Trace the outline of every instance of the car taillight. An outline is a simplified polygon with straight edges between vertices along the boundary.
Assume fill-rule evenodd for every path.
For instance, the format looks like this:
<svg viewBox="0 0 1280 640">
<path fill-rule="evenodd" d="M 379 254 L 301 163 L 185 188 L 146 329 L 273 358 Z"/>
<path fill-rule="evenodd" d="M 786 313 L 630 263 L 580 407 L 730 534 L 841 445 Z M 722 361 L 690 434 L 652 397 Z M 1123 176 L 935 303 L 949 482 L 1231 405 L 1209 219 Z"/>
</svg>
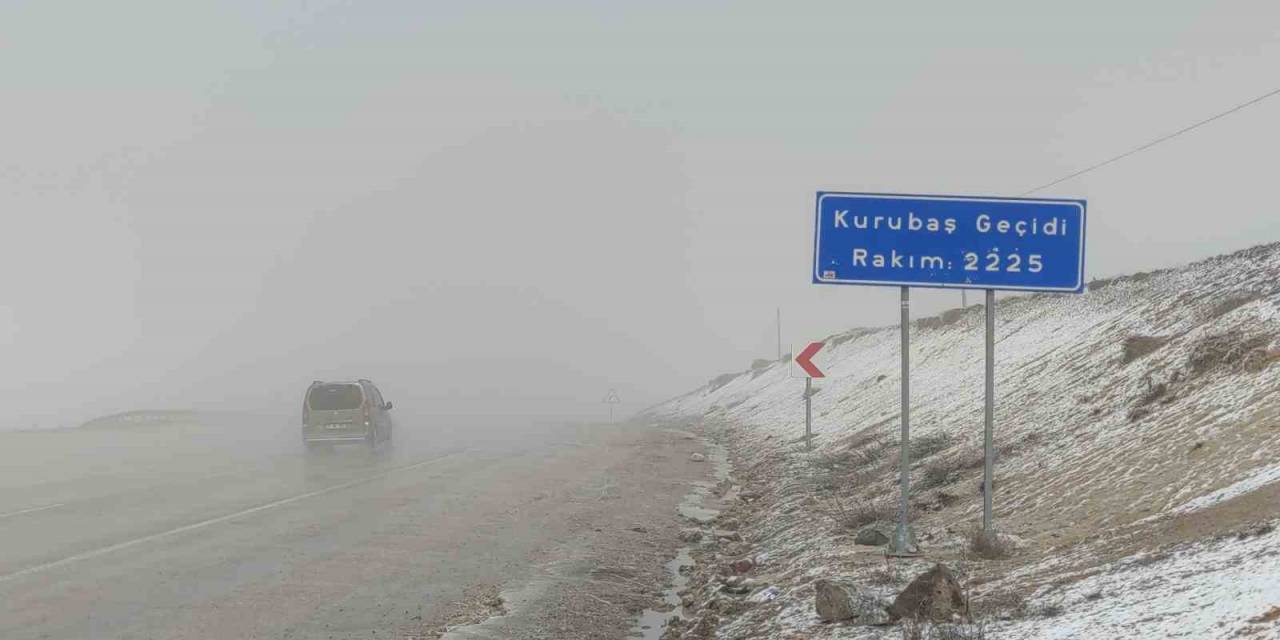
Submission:
<svg viewBox="0 0 1280 640">
<path fill-rule="evenodd" d="M 362 411 L 364 420 L 367 426 L 368 422 L 369 424 L 370 416 L 368 404 L 362 404 Z"/>
</svg>

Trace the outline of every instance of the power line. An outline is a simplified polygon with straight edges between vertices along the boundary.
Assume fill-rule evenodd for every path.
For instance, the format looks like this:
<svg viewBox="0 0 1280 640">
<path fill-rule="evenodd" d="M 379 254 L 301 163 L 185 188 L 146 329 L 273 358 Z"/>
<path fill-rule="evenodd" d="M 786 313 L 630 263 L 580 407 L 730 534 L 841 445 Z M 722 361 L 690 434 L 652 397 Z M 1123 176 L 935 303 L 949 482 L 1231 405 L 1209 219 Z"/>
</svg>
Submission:
<svg viewBox="0 0 1280 640">
<path fill-rule="evenodd" d="M 1277 88 L 1210 117 L 1190 125 L 1125 152 L 1019 194 L 1025 196 L 1080 176 L 1146 150 L 1210 123 L 1280 94 L 1280 88 Z"/>
</svg>

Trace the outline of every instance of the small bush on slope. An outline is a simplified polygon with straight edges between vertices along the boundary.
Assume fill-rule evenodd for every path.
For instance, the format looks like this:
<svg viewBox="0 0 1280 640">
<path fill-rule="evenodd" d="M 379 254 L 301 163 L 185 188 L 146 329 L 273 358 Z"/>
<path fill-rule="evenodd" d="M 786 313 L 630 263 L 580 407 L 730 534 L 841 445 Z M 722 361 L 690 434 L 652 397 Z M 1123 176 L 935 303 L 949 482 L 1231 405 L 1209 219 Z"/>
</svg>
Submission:
<svg viewBox="0 0 1280 640">
<path fill-rule="evenodd" d="M 833 502 L 836 519 L 840 526 L 849 530 L 855 530 L 878 521 L 887 521 L 894 520 L 897 516 L 897 511 L 894 505 L 887 501 L 860 501 L 847 506 L 838 498 L 834 498 Z"/>
<path fill-rule="evenodd" d="M 1246 354 L 1255 349 L 1265 347 L 1272 339 L 1268 336 L 1263 335 L 1243 336 L 1235 331 L 1204 337 L 1194 345 L 1188 357 L 1188 365 L 1193 374 L 1199 375 L 1221 366 L 1228 366 L 1234 369 L 1242 368 Z"/>
<path fill-rule="evenodd" d="M 921 479 L 915 484 L 920 491 L 949 485 L 959 480 L 960 472 L 971 469 L 982 468 L 984 460 L 982 451 L 969 450 L 957 455 L 933 459 L 924 466 Z"/>
<path fill-rule="evenodd" d="M 967 537 L 967 550 L 980 558 L 990 560 L 1007 558 L 1013 553 L 1014 545 L 1010 539 L 995 532 L 982 529 L 978 527 L 973 527 Z"/>
<path fill-rule="evenodd" d="M 1152 353 L 1166 344 L 1170 339 L 1165 336 L 1156 336 L 1134 335 L 1125 339 L 1122 346 L 1122 355 L 1121 360 L 1122 364 L 1127 364 Z"/>
<path fill-rule="evenodd" d="M 913 438 L 910 444 L 910 454 L 913 461 L 918 461 L 950 448 L 954 442 L 954 438 L 949 434 L 942 432 L 935 432 L 917 438 Z"/>
</svg>

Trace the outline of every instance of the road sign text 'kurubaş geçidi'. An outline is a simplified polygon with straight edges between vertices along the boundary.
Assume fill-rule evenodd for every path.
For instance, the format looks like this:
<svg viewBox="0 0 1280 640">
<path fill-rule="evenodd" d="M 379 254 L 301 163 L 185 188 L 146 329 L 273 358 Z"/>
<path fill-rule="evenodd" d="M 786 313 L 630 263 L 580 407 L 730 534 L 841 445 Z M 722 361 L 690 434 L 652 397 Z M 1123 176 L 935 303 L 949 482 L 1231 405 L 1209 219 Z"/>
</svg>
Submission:
<svg viewBox="0 0 1280 640">
<path fill-rule="evenodd" d="M 1084 290 L 1084 248 L 1086 204 L 1083 200 L 1039 199 L 818 192 L 816 208 L 813 282 L 817 284 L 850 284 L 1076 292 Z"/>
<path fill-rule="evenodd" d="M 919 550 L 910 526 L 910 287 L 985 288 L 986 352 L 984 432 L 983 533 L 993 532 L 995 306 L 997 290 L 1081 292 L 1084 287 L 1085 200 L 817 192 L 812 280 L 814 284 L 888 285 L 901 287 L 901 426 L 898 523 L 890 547 L 890 555 L 916 555 Z M 810 363 L 806 370 L 806 439 L 810 435 L 812 378 L 822 371 Z M 797 357 L 802 365 L 822 347 L 816 342 Z"/>
</svg>

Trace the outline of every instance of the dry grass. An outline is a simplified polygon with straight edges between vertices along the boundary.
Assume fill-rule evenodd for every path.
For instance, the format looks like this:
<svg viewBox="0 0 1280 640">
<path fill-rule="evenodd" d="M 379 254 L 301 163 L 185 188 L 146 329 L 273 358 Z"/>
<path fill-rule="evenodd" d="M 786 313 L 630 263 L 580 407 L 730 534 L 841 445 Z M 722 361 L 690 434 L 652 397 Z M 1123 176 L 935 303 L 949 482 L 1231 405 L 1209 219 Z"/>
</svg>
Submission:
<svg viewBox="0 0 1280 640">
<path fill-rule="evenodd" d="M 1249 619 L 1248 622 L 1254 624 L 1263 624 L 1273 622 L 1280 620 L 1280 606 L 1273 606 L 1267 611 L 1259 615 Z"/>
<path fill-rule="evenodd" d="M 985 621 L 979 621 L 950 624 L 933 624 L 921 621 L 904 619 L 900 624 L 901 636 L 903 640 L 983 640 L 987 638 Z"/>
<path fill-rule="evenodd" d="M 897 509 L 891 502 L 882 500 L 858 502 L 846 506 L 839 498 L 831 500 L 834 506 L 835 518 L 842 528 L 850 530 L 857 530 L 867 525 L 878 521 L 893 520 L 897 517 Z"/>
<path fill-rule="evenodd" d="M 1035 608 L 1032 612 L 1032 616 L 1040 618 L 1052 618 L 1060 616 L 1064 613 L 1064 609 L 1059 604 L 1048 604 Z"/>
<path fill-rule="evenodd" d="M 985 595 L 975 600 L 971 606 L 971 615 L 979 619 L 992 619 L 1011 620 L 1025 618 L 1030 612 L 1029 606 L 1025 598 L 1019 591 L 1000 591 Z"/>
<path fill-rule="evenodd" d="M 937 316 L 920 318 L 914 323 L 918 329 L 937 329 L 949 326 L 957 323 L 965 317 L 968 309 L 960 308 L 956 308 L 943 312 Z M 981 305 L 977 305 L 970 308 L 981 308 Z"/>
<path fill-rule="evenodd" d="M 741 371 L 736 373 L 729 373 L 723 374 L 714 378 L 708 382 L 707 386 L 708 394 L 715 391 L 732 381 L 736 378 L 741 375 Z"/>
<path fill-rule="evenodd" d="M 886 452 L 893 446 L 887 439 L 872 437 L 859 444 L 851 445 L 842 452 L 823 455 L 814 460 L 814 465 L 821 469 L 834 472 L 851 472 L 863 469 L 869 466 L 877 465 L 884 461 Z"/>
<path fill-rule="evenodd" d="M 871 584 L 879 586 L 894 585 L 900 582 L 900 578 L 896 569 L 891 564 L 883 568 L 879 568 L 874 570 L 867 575 L 867 581 Z"/>
<path fill-rule="evenodd" d="M 1005 559 L 1011 556 L 1014 550 L 1014 545 L 1010 539 L 994 531 L 990 531 L 974 526 L 967 535 L 967 551 L 977 557 L 987 560 Z"/>
<path fill-rule="evenodd" d="M 1171 553 L 1161 551 L 1163 552 L 1151 553 L 1139 558 L 1133 562 L 1131 566 L 1136 567 L 1141 567 L 1153 565 L 1163 561 L 1171 557 Z"/>
<path fill-rule="evenodd" d="M 959 469 L 955 459 L 938 459 L 925 465 L 920 480 L 916 483 L 916 487 L 921 490 L 926 490 L 951 484 L 958 480 L 957 476 Z"/>
<path fill-rule="evenodd" d="M 1219 318 L 1240 307 L 1259 299 L 1261 295 L 1257 293 L 1244 293 L 1231 296 L 1219 303 L 1209 310 L 1206 319 L 1211 320 Z"/>
<path fill-rule="evenodd" d="M 1167 336 L 1156 336 L 1134 335 L 1125 339 L 1122 346 L 1122 355 L 1121 360 L 1122 364 L 1126 364 L 1150 354 L 1162 347 L 1170 340 Z"/>
<path fill-rule="evenodd" d="M 984 458 L 983 453 L 977 450 L 969 450 L 957 455 L 938 458 L 931 460 L 923 467 L 921 477 L 915 485 L 920 491 L 949 485 L 959 480 L 960 474 L 964 471 L 983 467 Z"/>
<path fill-rule="evenodd" d="M 1276 362 L 1280 362 L 1280 350 L 1273 351 L 1269 350 L 1264 347 L 1258 347 L 1246 353 L 1242 360 L 1240 368 L 1247 372 L 1254 373 L 1261 372 Z"/>
<path fill-rule="evenodd" d="M 881 448 L 887 445 L 887 430 L 889 426 L 897 421 L 898 417 L 894 415 L 852 433 L 848 438 L 847 449 Z"/>
<path fill-rule="evenodd" d="M 1150 387 L 1138 400 L 1136 406 L 1145 406 L 1151 404 L 1164 397 L 1170 389 L 1166 383 L 1159 383 Z"/>
<path fill-rule="evenodd" d="M 1027 449 L 1039 446 L 1045 442 L 1045 437 L 1043 433 L 1038 431 L 1028 433 L 1020 439 L 1014 442 L 997 446 L 996 449 L 997 458 L 1001 459 L 1018 455 Z M 981 454 L 979 454 L 979 459 L 974 468 L 981 466 Z"/>
<path fill-rule="evenodd" d="M 829 348 L 844 344 L 864 335 L 871 333 L 869 329 L 854 329 L 849 331 L 828 337 L 825 341 Z"/>
<path fill-rule="evenodd" d="M 1237 332 L 1229 332 L 1201 338 L 1193 347 L 1188 357 L 1188 366 L 1193 373 L 1198 375 L 1220 367 L 1228 367 L 1234 370 L 1243 368 L 1246 355 L 1253 350 L 1263 348 L 1270 342 L 1271 337 L 1264 335 L 1243 336 Z"/>
<path fill-rule="evenodd" d="M 817 489 L 842 495 L 863 489 L 882 476 L 887 462 L 892 462 L 892 458 L 888 455 L 893 446 L 890 440 L 871 434 L 861 434 L 855 438 L 852 444 L 840 452 L 817 456 L 812 463 L 815 470 L 814 482 Z"/>
<path fill-rule="evenodd" d="M 954 442 L 954 437 L 944 432 L 934 432 L 911 440 L 909 449 L 912 461 L 918 461 L 950 448 Z"/>
</svg>

